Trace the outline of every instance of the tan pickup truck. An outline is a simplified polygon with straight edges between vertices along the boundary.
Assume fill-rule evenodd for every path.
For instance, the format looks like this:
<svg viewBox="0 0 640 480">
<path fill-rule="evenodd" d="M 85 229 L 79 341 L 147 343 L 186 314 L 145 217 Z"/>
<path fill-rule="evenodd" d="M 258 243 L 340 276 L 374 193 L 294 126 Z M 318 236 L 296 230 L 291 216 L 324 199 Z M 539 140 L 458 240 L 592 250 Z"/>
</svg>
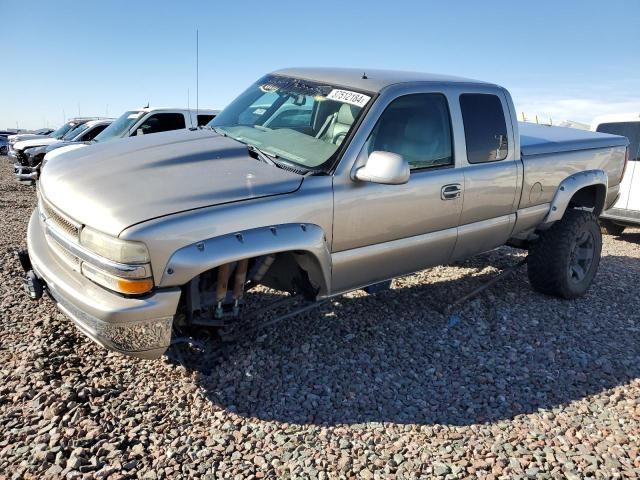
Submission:
<svg viewBox="0 0 640 480">
<path fill-rule="evenodd" d="M 417 73 L 339 69 L 289 69 L 268 74 L 249 87 L 205 128 L 190 132 L 168 132 L 93 145 L 66 153 L 44 167 L 39 186 L 39 203 L 29 223 L 27 252 L 21 255 L 30 296 L 37 299 L 46 291 L 84 333 L 109 349 L 143 358 L 157 358 L 168 348 L 175 330 L 189 325 L 240 326 L 249 313 L 243 300 L 246 291 L 260 284 L 314 301 L 382 283 L 392 278 L 510 244 L 528 249 L 529 280 L 537 291 L 565 298 L 579 297 L 591 286 L 602 253 L 598 215 L 615 201 L 626 162 L 627 138 L 564 128 L 518 124 L 509 93 L 501 86 L 464 79 Z"/>
</svg>

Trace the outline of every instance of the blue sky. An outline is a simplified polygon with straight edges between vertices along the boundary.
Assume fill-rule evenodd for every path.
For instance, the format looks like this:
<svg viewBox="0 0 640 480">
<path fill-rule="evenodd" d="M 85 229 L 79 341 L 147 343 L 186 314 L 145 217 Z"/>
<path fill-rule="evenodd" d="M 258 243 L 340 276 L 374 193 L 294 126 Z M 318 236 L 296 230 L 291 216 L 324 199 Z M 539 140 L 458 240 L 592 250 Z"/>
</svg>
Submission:
<svg viewBox="0 0 640 480">
<path fill-rule="evenodd" d="M 413 70 L 459 75 L 498 83 L 510 89 L 519 112 L 557 119 L 588 121 L 596 114 L 640 111 L 640 0 L 488 0 L 367 2 L 363 1 L 283 2 L 211 2 L 155 2 L 143 0 L 83 2 L 60 0 L 43 2 L 0 0 L 2 23 L 0 34 L 4 60 L 0 81 L 0 128 L 55 126 L 61 123 L 64 115 L 120 115 L 123 111 L 150 103 L 157 106 L 186 106 L 189 90 L 192 107 L 195 103 L 195 30 L 200 29 L 200 107 L 221 108 L 264 72 L 287 66 L 341 66 Z"/>
</svg>

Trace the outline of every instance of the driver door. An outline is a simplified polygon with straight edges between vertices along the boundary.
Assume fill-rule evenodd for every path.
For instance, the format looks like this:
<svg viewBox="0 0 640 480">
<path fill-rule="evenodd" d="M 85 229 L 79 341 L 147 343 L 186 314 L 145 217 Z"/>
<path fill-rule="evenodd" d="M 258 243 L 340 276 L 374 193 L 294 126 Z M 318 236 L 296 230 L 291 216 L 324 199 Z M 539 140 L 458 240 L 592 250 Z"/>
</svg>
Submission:
<svg viewBox="0 0 640 480">
<path fill-rule="evenodd" d="M 463 201 L 464 175 L 454 164 L 454 141 L 447 97 L 443 93 L 431 92 L 399 96 L 391 101 L 381 115 L 359 155 L 358 161 L 363 162 L 372 151 L 386 151 L 402 155 L 409 163 L 411 170 L 409 182 L 402 185 L 387 185 L 349 180 L 334 180 L 334 215 L 332 292 L 336 293 L 378 282 L 449 261 L 457 238 L 457 229 Z"/>
</svg>

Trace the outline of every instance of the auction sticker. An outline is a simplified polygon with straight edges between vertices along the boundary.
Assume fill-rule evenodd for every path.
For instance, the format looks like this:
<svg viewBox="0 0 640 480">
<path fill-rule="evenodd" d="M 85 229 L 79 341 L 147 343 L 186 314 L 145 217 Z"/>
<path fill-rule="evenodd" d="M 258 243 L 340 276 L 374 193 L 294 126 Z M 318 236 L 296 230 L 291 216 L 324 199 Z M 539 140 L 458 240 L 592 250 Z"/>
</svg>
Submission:
<svg viewBox="0 0 640 480">
<path fill-rule="evenodd" d="M 355 106 L 362 107 L 367 104 L 371 97 L 363 94 L 347 90 L 333 89 L 327 96 L 326 98 L 332 100 L 350 104 Z"/>
</svg>

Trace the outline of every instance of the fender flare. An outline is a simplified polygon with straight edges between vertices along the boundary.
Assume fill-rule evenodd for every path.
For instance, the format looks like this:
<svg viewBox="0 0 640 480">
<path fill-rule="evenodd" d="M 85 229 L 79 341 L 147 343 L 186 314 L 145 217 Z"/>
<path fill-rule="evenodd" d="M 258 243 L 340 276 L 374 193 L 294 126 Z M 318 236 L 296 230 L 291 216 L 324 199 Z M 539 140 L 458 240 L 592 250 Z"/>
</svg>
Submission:
<svg viewBox="0 0 640 480">
<path fill-rule="evenodd" d="M 605 190 L 605 194 L 603 198 L 606 198 L 606 194 L 608 186 L 608 177 L 605 171 L 599 170 L 590 170 L 573 174 L 562 181 L 558 187 L 550 205 L 550 209 L 547 215 L 544 219 L 542 225 L 547 227 L 562 218 L 571 200 L 578 191 L 586 187 L 597 185 L 601 185 Z"/>
<path fill-rule="evenodd" d="M 331 256 L 323 229 L 316 224 L 296 223 L 294 224 L 282 224 L 236 232 L 207 239 L 181 248 L 174 252 L 165 266 L 159 287 L 183 286 L 198 275 L 221 265 L 248 258 L 288 251 L 302 251 L 310 253 L 316 261 L 320 272 L 311 272 L 318 274 L 321 294 L 329 290 L 332 264 Z"/>
</svg>

